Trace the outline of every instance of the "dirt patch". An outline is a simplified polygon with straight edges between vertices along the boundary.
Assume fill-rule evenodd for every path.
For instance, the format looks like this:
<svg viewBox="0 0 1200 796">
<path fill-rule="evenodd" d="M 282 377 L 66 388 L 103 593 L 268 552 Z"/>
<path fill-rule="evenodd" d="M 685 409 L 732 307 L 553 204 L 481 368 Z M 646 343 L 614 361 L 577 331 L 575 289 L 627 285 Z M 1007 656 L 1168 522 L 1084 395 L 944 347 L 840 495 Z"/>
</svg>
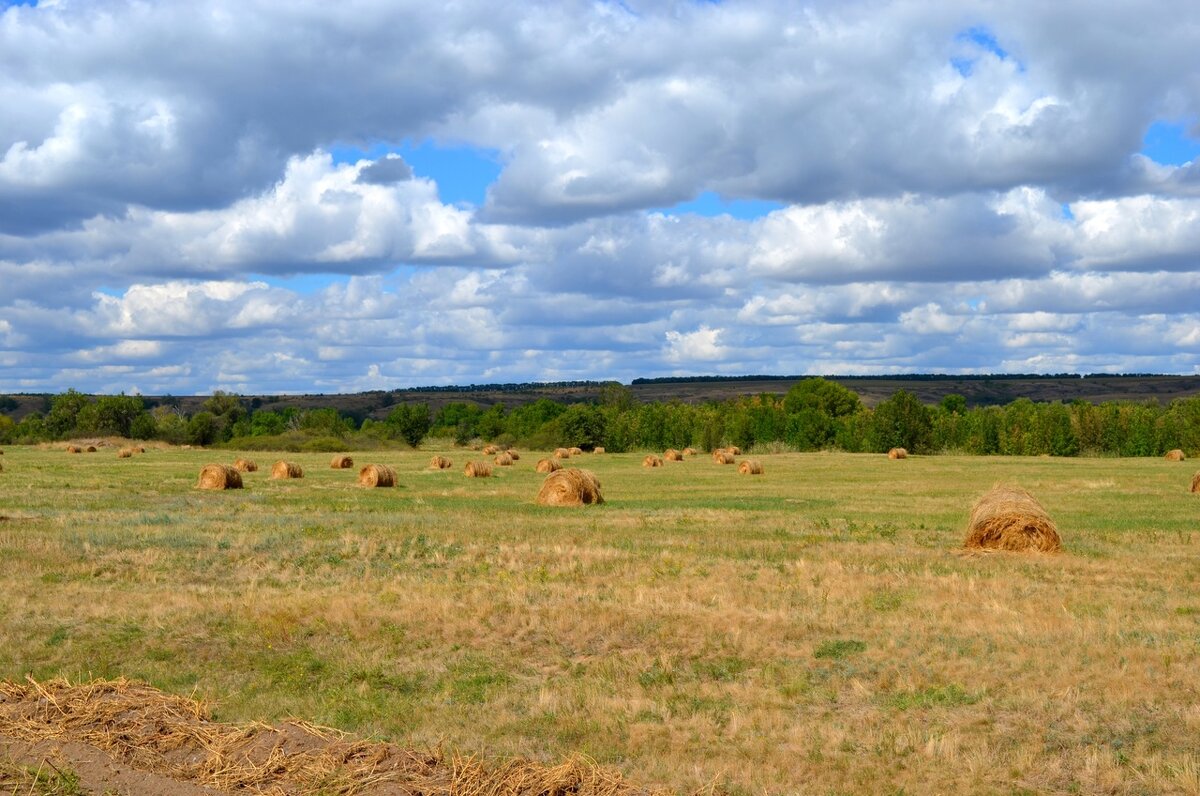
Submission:
<svg viewBox="0 0 1200 796">
<path fill-rule="evenodd" d="M 126 680 L 102 681 L 73 685 L 62 679 L 41 683 L 29 679 L 25 684 L 0 680 L 0 755 L 29 768 L 52 763 L 55 771 L 71 771 L 83 792 L 113 791 L 134 796 L 168 793 L 177 794 L 369 794 L 373 796 L 443 796 L 473 794 L 504 796 L 627 796 L 666 793 L 639 789 L 625 782 L 621 775 L 575 757 L 554 767 L 520 759 L 491 765 L 470 757 L 445 756 L 438 751 L 412 751 L 390 744 L 361 741 L 334 730 L 294 720 L 274 726 L 264 724 L 232 725 L 212 721 L 204 704 Z"/>
</svg>

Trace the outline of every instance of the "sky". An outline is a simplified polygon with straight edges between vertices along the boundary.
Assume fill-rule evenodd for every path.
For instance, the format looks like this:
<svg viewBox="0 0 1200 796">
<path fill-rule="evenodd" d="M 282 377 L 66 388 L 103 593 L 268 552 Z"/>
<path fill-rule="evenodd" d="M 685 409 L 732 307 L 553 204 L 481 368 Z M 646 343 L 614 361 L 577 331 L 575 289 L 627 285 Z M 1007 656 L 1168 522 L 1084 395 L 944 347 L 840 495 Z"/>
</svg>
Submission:
<svg viewBox="0 0 1200 796">
<path fill-rule="evenodd" d="M 435 385 L 691 375 L 961 373 L 1200 373 L 1200 7 L 1191 0 L 1153 2 L 920 0 L 809 2 L 426 0 L 45 1 L 0 4 L 0 392 L 329 393 Z"/>
</svg>

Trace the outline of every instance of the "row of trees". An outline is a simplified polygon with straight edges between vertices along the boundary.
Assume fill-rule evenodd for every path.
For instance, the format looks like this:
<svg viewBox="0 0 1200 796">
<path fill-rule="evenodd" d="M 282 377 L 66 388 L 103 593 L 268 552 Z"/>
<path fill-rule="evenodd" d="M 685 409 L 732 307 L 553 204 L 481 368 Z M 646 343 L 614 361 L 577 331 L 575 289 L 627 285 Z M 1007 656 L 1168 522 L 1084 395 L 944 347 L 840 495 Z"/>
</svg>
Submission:
<svg viewBox="0 0 1200 796">
<path fill-rule="evenodd" d="M 1153 456 L 1174 448 L 1200 453 L 1200 397 L 1176 400 L 1165 407 L 1155 402 L 1038 403 L 1022 398 L 1005 406 L 969 408 L 961 395 L 949 395 L 936 406 L 927 406 L 903 389 L 873 408 L 864 407 L 856 393 L 837 383 L 814 377 L 795 384 L 785 396 L 766 394 L 704 404 L 637 403 L 628 387 L 606 384 L 597 403 L 564 404 L 545 399 L 513 407 L 450 402 L 434 414 L 426 404 L 397 404 L 383 420 L 364 419 L 361 423 L 333 409 L 258 411 L 237 396 L 216 392 L 191 416 L 170 405 L 147 406 L 141 397 L 119 395 L 92 398 L 72 390 L 54 397 L 47 412 L 29 414 L 18 423 L 0 413 L 0 442 L 37 442 L 83 436 L 119 436 L 203 445 L 222 444 L 243 448 L 338 449 L 358 445 L 385 445 L 400 441 L 416 446 L 429 434 L 465 443 L 478 439 L 538 449 L 562 446 L 605 447 L 611 451 L 695 447 L 708 450 L 725 444 L 799 450 L 839 449 L 854 452 L 880 452 L 899 446 L 917 453 L 950 452 L 981 454 L 1072 456 L 1082 454 Z"/>
</svg>

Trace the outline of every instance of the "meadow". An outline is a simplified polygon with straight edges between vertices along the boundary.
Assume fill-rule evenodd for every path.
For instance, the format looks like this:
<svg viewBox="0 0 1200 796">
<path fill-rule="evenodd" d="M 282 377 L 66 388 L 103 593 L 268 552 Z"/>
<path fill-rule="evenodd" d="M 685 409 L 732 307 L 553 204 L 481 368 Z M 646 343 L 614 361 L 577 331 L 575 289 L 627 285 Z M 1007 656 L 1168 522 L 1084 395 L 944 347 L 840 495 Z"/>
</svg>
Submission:
<svg viewBox="0 0 1200 796">
<path fill-rule="evenodd" d="M 378 461 L 398 471 L 396 489 L 360 489 L 354 470 L 330 470 L 328 454 L 285 454 L 305 468 L 303 480 L 269 481 L 272 454 L 246 453 L 260 464 L 241 491 L 207 492 L 194 489 L 202 464 L 233 461 L 239 452 L 158 447 L 124 460 L 111 448 L 73 456 L 54 446 L 5 448 L 0 465 L 0 679 L 126 677 L 213 702 L 221 721 L 277 720 L 287 715 L 416 748 L 438 746 L 499 761 L 516 755 L 550 763 L 580 752 L 643 786 L 740 794 L 980 793 L 1200 793 L 1200 495 L 1187 492 L 1196 463 L 1153 459 L 930 456 L 893 461 L 881 455 L 825 453 L 761 455 L 766 474 L 745 477 L 703 455 L 647 471 L 639 454 L 586 454 L 577 461 L 600 478 L 606 503 L 577 509 L 537 506 L 536 452 L 482 480 L 463 478 L 468 451 L 430 445 L 420 451 L 350 452 L 357 465 Z M 997 481 L 1023 486 L 1042 502 L 1064 537 L 1061 555 L 962 554 L 970 504 Z M 435 452 L 453 459 L 450 471 L 425 469 Z"/>
</svg>

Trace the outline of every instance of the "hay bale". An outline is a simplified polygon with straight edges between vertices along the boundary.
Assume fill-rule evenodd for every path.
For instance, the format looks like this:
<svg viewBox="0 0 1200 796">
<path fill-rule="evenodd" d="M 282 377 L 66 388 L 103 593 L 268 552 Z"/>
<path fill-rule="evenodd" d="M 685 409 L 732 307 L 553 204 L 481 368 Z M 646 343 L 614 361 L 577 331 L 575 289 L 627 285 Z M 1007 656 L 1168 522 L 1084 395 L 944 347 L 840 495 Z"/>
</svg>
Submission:
<svg viewBox="0 0 1200 796">
<path fill-rule="evenodd" d="M 746 459 L 741 462 L 738 466 L 738 471 L 741 474 L 756 475 L 762 475 L 764 471 L 762 464 L 758 460 Z"/>
<path fill-rule="evenodd" d="M 736 460 L 734 455 L 726 450 L 719 450 L 713 452 L 713 459 L 715 463 L 722 464 L 734 464 Z"/>
<path fill-rule="evenodd" d="M 492 468 L 486 461 L 471 461 L 465 466 L 464 473 L 466 477 L 477 478 L 491 477 L 492 473 Z"/>
<path fill-rule="evenodd" d="M 674 449 L 667 449 L 663 455 L 663 459 L 667 461 L 683 461 L 684 457 L 682 453 Z"/>
<path fill-rule="evenodd" d="M 512 466 L 514 462 L 513 458 L 508 452 L 502 452 L 495 457 L 493 461 L 498 466 L 506 467 L 507 466 Z"/>
<path fill-rule="evenodd" d="M 685 456 L 694 456 L 698 454 L 697 450 L 691 447 L 685 447 L 681 453 Z"/>
<path fill-rule="evenodd" d="M 91 453 L 97 452 L 97 447 L 93 445 L 88 445 L 86 449 L 86 452 Z"/>
<path fill-rule="evenodd" d="M 1174 449 L 1165 454 L 1165 459 L 1169 461 L 1184 461 L 1187 457 L 1181 449 Z"/>
<path fill-rule="evenodd" d="M 349 469 L 353 467 L 354 463 L 352 458 L 348 455 L 335 455 L 332 459 L 330 465 L 331 469 Z"/>
<path fill-rule="evenodd" d="M 601 492 L 599 481 L 591 471 L 577 468 L 563 468 L 549 474 L 539 491 L 536 500 L 540 505 L 567 506 L 576 506 L 592 504 L 600 504 L 604 502 Z"/>
<path fill-rule="evenodd" d="M 725 447 L 725 449 L 727 452 L 735 456 L 741 455 L 743 453 L 739 447 L 732 445 Z"/>
<path fill-rule="evenodd" d="M 1190 491 L 1193 493 L 1200 493 L 1200 471 L 1197 471 L 1193 476 L 1191 482 Z"/>
<path fill-rule="evenodd" d="M 117 456 L 119 458 L 130 458 L 133 456 L 134 450 L 131 448 L 126 447 L 118 450 Z"/>
<path fill-rule="evenodd" d="M 500 450 L 499 446 L 493 444 L 489 444 L 482 448 L 482 454 L 486 456 L 491 456 L 497 454 Z"/>
<path fill-rule="evenodd" d="M 649 454 L 644 457 L 642 464 L 643 467 L 650 468 L 663 467 L 664 463 L 662 458 L 653 454 Z"/>
<path fill-rule="evenodd" d="M 77 454 L 82 453 L 82 449 L 78 446 L 72 444 L 67 446 L 66 452 L 70 454 Z"/>
<path fill-rule="evenodd" d="M 146 453 L 146 447 L 142 445 L 134 446 L 134 451 L 137 453 L 142 454 Z"/>
<path fill-rule="evenodd" d="M 210 464 L 204 466 L 201 470 L 197 487 L 199 489 L 215 490 L 240 489 L 244 487 L 240 473 L 232 467 L 221 464 Z"/>
<path fill-rule="evenodd" d="M 452 467 L 452 461 L 444 456 L 436 455 L 431 458 L 429 468 L 436 470 L 448 469 Z"/>
<path fill-rule="evenodd" d="M 509 448 L 506 452 L 512 459 L 514 461 L 519 461 L 520 457 L 519 453 L 515 450 Z"/>
<path fill-rule="evenodd" d="M 1061 550 L 1061 540 L 1055 524 L 1038 501 L 1022 488 L 1012 486 L 998 485 L 978 499 L 972 508 L 964 547 L 968 549 L 1022 551 L 1057 552 Z"/>
<path fill-rule="evenodd" d="M 605 448 L 601 446 L 596 446 L 593 450 L 593 454 L 605 454 Z"/>
<path fill-rule="evenodd" d="M 578 447 L 570 447 L 568 450 L 571 457 L 583 455 L 582 449 Z"/>
<path fill-rule="evenodd" d="M 369 464 L 361 467 L 358 477 L 358 485 L 366 487 L 395 487 L 397 480 L 395 472 L 390 466 L 375 464 Z"/>
<path fill-rule="evenodd" d="M 233 467 L 240 472 L 256 472 L 258 468 L 257 464 L 252 460 L 238 457 L 234 462 Z"/>
<path fill-rule="evenodd" d="M 274 462 L 270 477 L 272 479 L 291 479 L 303 477 L 303 471 L 299 464 L 282 460 Z"/>
<path fill-rule="evenodd" d="M 571 456 L 569 449 L 563 448 L 556 448 L 553 454 L 554 457 L 559 459 L 568 458 Z"/>
<path fill-rule="evenodd" d="M 562 466 L 557 459 L 551 458 L 542 458 L 537 463 L 535 467 L 536 472 L 541 473 L 550 473 L 562 469 Z"/>
<path fill-rule="evenodd" d="M 907 449 L 900 447 L 894 447 L 889 450 L 887 454 L 889 459 L 906 459 L 908 455 Z"/>
</svg>

